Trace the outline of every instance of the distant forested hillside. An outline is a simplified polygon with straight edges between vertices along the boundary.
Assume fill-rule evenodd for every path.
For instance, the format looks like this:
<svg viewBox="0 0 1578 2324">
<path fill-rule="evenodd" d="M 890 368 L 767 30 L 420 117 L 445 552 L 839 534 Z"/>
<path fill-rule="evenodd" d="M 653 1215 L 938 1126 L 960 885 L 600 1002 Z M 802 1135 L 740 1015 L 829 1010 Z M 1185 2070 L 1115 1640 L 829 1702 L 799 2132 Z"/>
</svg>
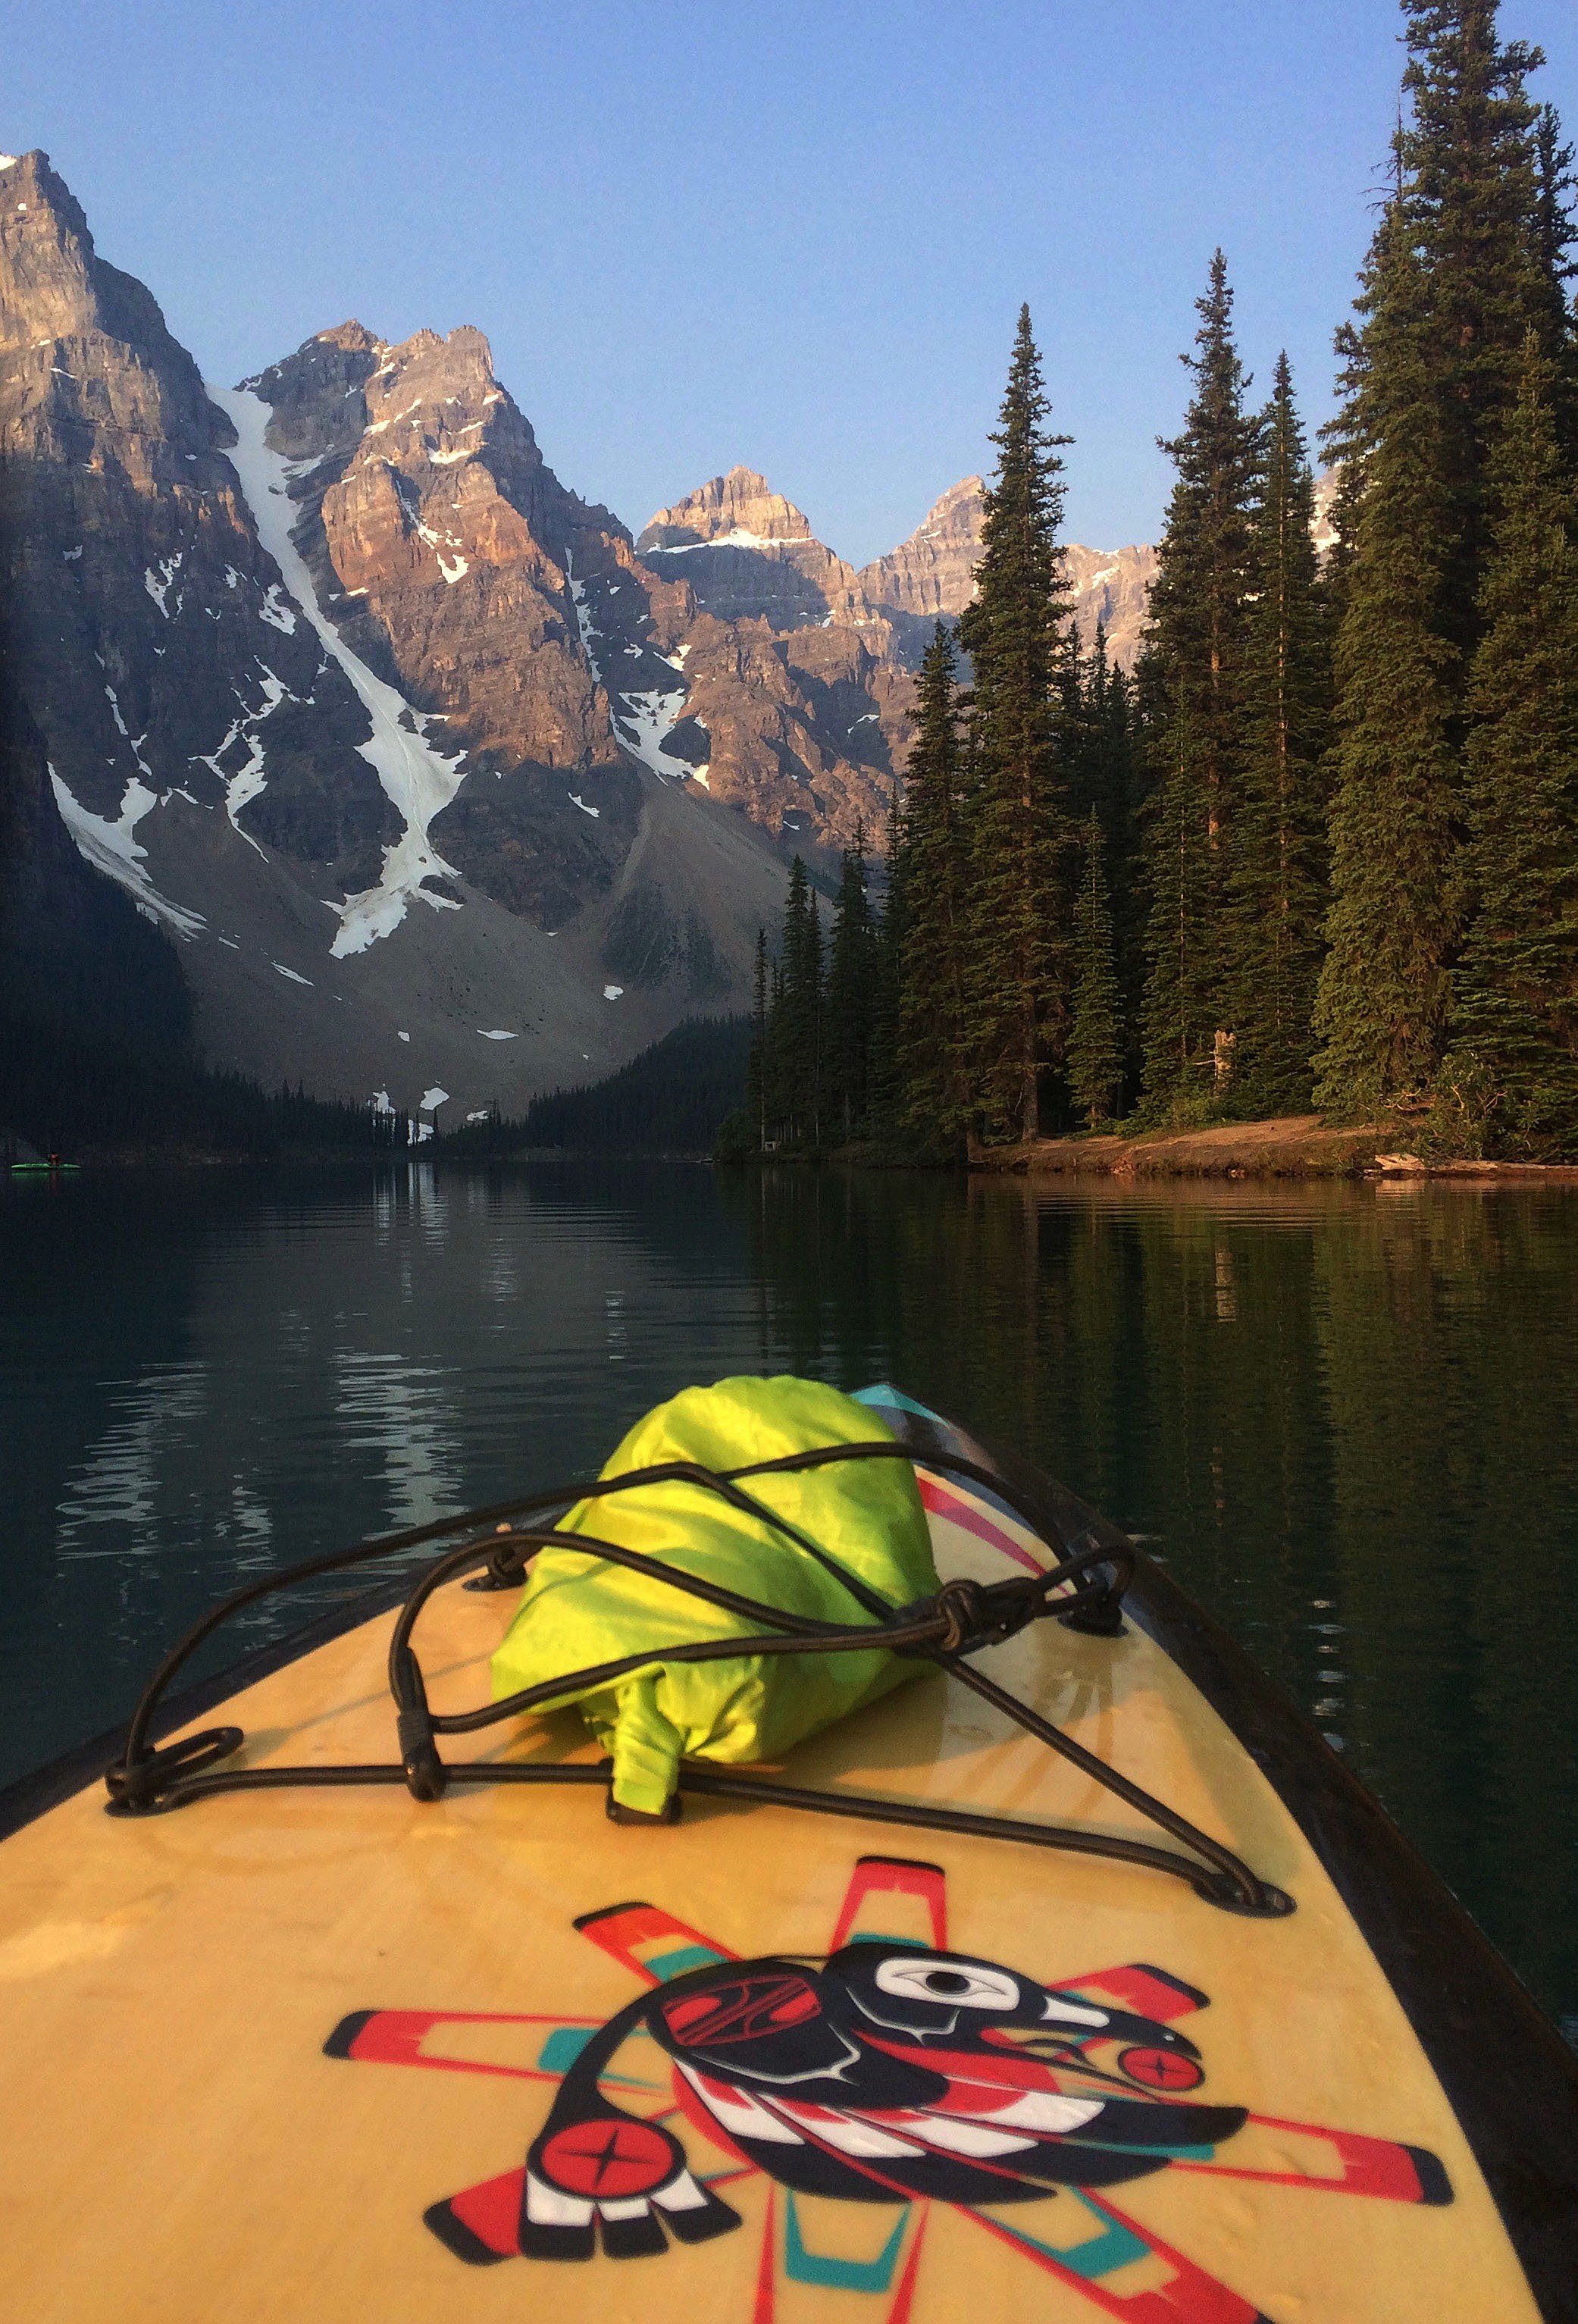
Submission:
<svg viewBox="0 0 1578 2324">
<path fill-rule="evenodd" d="M 444 1153 L 501 1155 L 529 1148 L 559 1148 L 628 1154 L 709 1154 L 723 1121 L 743 1100 L 752 1037 L 751 1019 L 728 1017 L 686 1020 L 604 1082 L 549 1093 L 534 1100 L 518 1121 L 502 1118 L 470 1125 L 439 1141 Z"/>
</svg>

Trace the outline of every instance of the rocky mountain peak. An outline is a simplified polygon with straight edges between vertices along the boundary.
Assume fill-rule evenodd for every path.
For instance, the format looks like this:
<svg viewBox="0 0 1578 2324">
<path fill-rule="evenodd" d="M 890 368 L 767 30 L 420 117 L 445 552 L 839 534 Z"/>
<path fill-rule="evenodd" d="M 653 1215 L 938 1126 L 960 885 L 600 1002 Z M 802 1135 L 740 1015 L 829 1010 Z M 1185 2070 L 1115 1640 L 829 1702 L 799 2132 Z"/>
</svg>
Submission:
<svg viewBox="0 0 1578 2324">
<path fill-rule="evenodd" d="M 798 507 L 772 489 L 764 475 L 737 465 L 724 475 L 714 477 L 671 507 L 656 512 L 638 539 L 640 551 L 676 549 L 691 546 L 734 546 L 761 549 L 814 541 L 809 521 Z"/>
<path fill-rule="evenodd" d="M 208 1057 L 247 1073 L 411 1109 L 438 1085 L 467 1109 L 607 1069 L 687 1011 L 744 994 L 755 929 L 779 908 L 782 868 L 765 833 L 706 799 L 705 733 L 697 726 L 685 759 L 663 751 L 687 689 L 678 666 L 654 650 L 647 588 L 623 528 L 559 484 L 475 330 L 421 331 L 396 346 L 354 319 L 325 331 L 238 389 L 208 391 L 146 290 L 98 259 L 79 209 L 41 154 L 0 165 L 0 595 L 7 612 L 0 742 L 0 903 L 35 931 L 71 926 L 80 897 L 110 896 L 109 927 L 152 918 L 180 940 L 180 967 L 160 954 Z"/>
<path fill-rule="evenodd" d="M 420 330 L 395 344 L 354 318 L 324 330 L 235 389 L 207 388 L 146 290 L 98 258 L 80 209 L 42 153 L 0 162 L 0 592 L 21 744 L 0 743 L 0 795 L 21 798 L 39 925 L 62 915 L 69 881 L 103 873 L 176 937 L 200 1043 L 217 1063 L 408 1107 L 434 1084 L 467 1107 L 604 1070 L 690 1010 L 743 1001 L 757 929 L 777 918 L 789 851 L 822 862 L 857 829 L 881 831 L 909 727 L 912 684 L 858 578 L 761 473 L 739 466 L 660 512 L 639 556 L 624 526 L 559 482 L 476 329 Z"/>
<path fill-rule="evenodd" d="M 267 446 L 289 461 L 299 542 L 324 604 L 355 652 L 452 722 L 472 749 L 509 768 L 612 768 L 619 760 L 606 699 L 584 647 L 570 578 L 632 559 L 623 528 L 567 490 L 546 465 L 530 424 L 496 378 L 487 337 L 468 326 L 442 336 L 427 328 L 393 346 L 351 323 L 311 339 L 246 385 L 268 409 Z M 551 877 L 535 901 L 555 921 L 569 907 Z M 540 875 L 558 851 L 550 842 L 531 851 Z M 512 877 L 512 905 L 526 903 L 520 872 Z"/>
<path fill-rule="evenodd" d="M 984 512 L 984 480 L 975 475 L 960 480 L 941 496 L 909 540 L 861 571 L 857 582 L 873 605 L 891 621 L 901 650 L 912 665 L 917 662 L 937 620 L 955 621 L 974 600 Z M 1104 628 L 1109 657 L 1127 668 L 1138 657 L 1156 561 L 1155 549 L 1140 544 L 1108 552 L 1069 542 L 1065 548 L 1065 567 L 1073 613 L 1085 646 L 1093 644 L 1098 624 Z"/>
<path fill-rule="evenodd" d="M 220 448 L 232 440 L 226 419 L 208 402 L 195 363 L 167 331 L 161 311 L 143 284 L 99 259 L 81 207 L 42 151 L 33 151 L 0 168 L 0 347 L 7 356 L 4 406 L 13 414 L 25 411 L 46 425 L 81 428 L 110 421 L 134 437 L 158 439 L 175 430 L 204 451 Z M 114 342 L 125 351 L 113 383 L 114 410 L 87 410 L 97 351 Z"/>
<path fill-rule="evenodd" d="M 776 631 L 837 622 L 856 627 L 884 626 L 863 589 L 854 570 L 817 539 L 804 512 L 773 489 L 761 472 L 737 466 L 655 514 L 637 538 L 637 554 L 665 578 L 684 581 L 697 610 L 725 621 L 761 619 Z"/>
<path fill-rule="evenodd" d="M 901 546 L 862 569 L 858 579 L 873 603 L 931 621 L 938 617 L 955 620 L 974 595 L 974 568 L 980 554 L 984 486 L 980 475 L 972 475 L 953 485 L 934 505 L 921 525 Z"/>
</svg>

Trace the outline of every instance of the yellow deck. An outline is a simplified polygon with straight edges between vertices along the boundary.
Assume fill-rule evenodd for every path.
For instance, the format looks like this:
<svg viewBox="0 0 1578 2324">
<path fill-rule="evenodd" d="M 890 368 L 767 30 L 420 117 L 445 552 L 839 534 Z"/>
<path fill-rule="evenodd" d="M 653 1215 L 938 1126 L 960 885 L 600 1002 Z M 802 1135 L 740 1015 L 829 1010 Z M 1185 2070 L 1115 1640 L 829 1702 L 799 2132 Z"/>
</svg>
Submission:
<svg viewBox="0 0 1578 2324">
<path fill-rule="evenodd" d="M 1210 2324 L 1255 2311 L 1286 2324 L 1521 2324 L 1537 2314 L 1469 2149 L 1398 2006 L 1333 1887 L 1270 1788 L 1171 1662 L 1140 1633 L 1106 1642 L 1042 1624 L 991 1654 L 989 1667 L 1089 1745 L 1218 1835 L 1298 1901 L 1287 1921 L 1232 1917 L 1159 1874 L 983 1840 L 692 1802 L 679 1829 L 615 1829 L 590 1790 L 459 1789 L 429 1807 L 393 1789 L 226 1795 L 140 1822 L 106 1818 L 98 1789 L 77 1796 L 4 1843 L 0 1892 L 0 2246 L 6 2313 L 42 2324 L 491 2324 L 491 2319 L 715 2319 L 715 2324 L 992 2324 L 992 2319 Z M 641 1898 L 743 1956 L 826 1951 L 856 1857 L 926 1858 L 946 1869 L 951 1945 L 1055 1986 L 1123 1963 L 1149 1962 L 1212 1997 L 1187 2026 L 1204 2055 L 1204 2098 L 1427 2148 L 1445 2165 L 1455 2200 L 1439 2208 L 1172 2167 L 1112 2191 L 1120 2211 L 1223 2290 L 1214 2306 L 1152 2253 L 1097 2279 L 1044 2265 L 962 2209 L 917 2205 L 885 2282 L 877 2282 L 894 2209 L 801 2197 L 789 2250 L 783 2191 L 749 2175 L 723 2189 L 744 2223 L 715 2241 L 634 2260 L 466 2267 L 421 2224 L 435 2200 L 519 2166 L 554 2092 L 551 2081 L 326 2058 L 323 2042 L 349 2011 L 380 2008 L 602 2020 L 636 1995 L 634 1978 L 571 1924 L 595 1909 Z M 1125 1811 L 951 1682 L 931 1674 L 793 1756 L 787 1776 L 1114 1830 L 1140 1830 Z M 245 1725 L 251 1761 L 392 1757 L 382 1661 L 392 1616 L 323 1646 L 209 1714 Z M 482 1700 L 489 1655 L 515 1600 L 448 1591 L 418 1637 L 436 1709 Z M 1071 2195 L 1001 2211 L 1010 2227 L 1087 2264 L 1100 2220 Z M 483 2065 L 532 2066 L 543 2027 L 466 2024 L 429 2045 Z M 568 1718 L 446 1748 L 591 1755 Z M 936 1520 L 939 1570 L 997 1578 L 1004 1566 L 967 1533 Z M 1308 2141 L 1257 2132 L 1257 2167 L 1330 2168 Z M 693 2126 L 678 2125 L 697 2174 L 733 2167 Z M 668 2063 L 643 2036 L 632 2074 L 660 2081 Z"/>
</svg>

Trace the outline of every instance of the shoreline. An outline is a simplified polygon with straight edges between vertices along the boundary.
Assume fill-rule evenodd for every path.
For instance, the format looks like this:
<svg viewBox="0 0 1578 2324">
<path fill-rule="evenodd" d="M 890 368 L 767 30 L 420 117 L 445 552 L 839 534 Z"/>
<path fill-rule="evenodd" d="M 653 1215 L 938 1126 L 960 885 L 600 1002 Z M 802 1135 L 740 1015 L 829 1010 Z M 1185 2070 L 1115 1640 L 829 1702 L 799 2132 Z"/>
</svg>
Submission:
<svg viewBox="0 0 1578 2324">
<path fill-rule="evenodd" d="M 1191 1130 L 1159 1130 L 1131 1137 L 1120 1132 L 1036 1139 L 1010 1147 L 973 1149 L 969 1167 L 984 1172 L 1120 1178 L 1223 1178 L 1228 1179 L 1362 1178 L 1393 1182 L 1432 1180 L 1578 1185 L 1578 1166 L 1480 1160 L 1427 1160 L 1408 1149 L 1409 1130 L 1398 1124 L 1336 1127 L 1310 1113 Z"/>
</svg>

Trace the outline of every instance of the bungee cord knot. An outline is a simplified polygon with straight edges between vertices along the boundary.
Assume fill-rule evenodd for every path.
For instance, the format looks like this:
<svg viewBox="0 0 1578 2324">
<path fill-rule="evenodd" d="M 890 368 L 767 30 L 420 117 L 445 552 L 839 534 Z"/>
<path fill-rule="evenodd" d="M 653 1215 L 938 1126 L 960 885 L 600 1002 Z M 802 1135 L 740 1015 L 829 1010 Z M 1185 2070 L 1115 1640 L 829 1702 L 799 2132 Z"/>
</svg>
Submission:
<svg viewBox="0 0 1578 2324">
<path fill-rule="evenodd" d="M 1017 1579 L 985 1586 L 970 1577 L 959 1576 L 945 1582 L 930 1602 L 930 1610 L 942 1618 L 945 1626 L 935 1647 L 949 1655 L 1001 1642 L 1037 1618 L 1063 1610 L 1035 1581 Z"/>
</svg>

